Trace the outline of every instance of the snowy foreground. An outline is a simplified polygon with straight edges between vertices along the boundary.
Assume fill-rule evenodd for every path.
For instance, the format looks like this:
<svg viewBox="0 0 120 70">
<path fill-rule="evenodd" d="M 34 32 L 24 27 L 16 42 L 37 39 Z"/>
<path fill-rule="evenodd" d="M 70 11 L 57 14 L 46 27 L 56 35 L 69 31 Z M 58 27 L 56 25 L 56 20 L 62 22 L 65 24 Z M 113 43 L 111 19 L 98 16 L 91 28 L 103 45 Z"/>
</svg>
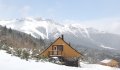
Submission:
<svg viewBox="0 0 120 70">
<path fill-rule="evenodd" d="M 11 56 L 11 55 L 6 53 L 5 51 L 1 50 L 0 51 L 0 70 L 43 70 L 41 69 L 46 70 L 120 70 L 120 69 L 116 68 L 108 67 L 109 66 L 104 66 L 96 64 L 89 64 L 81 63 L 82 68 L 81 66 L 81 68 L 79 67 L 70 67 L 62 65 L 59 65 L 48 62 L 36 62 L 33 60 L 28 60 L 30 61 L 23 60 L 17 57 L 13 56 Z"/>
</svg>

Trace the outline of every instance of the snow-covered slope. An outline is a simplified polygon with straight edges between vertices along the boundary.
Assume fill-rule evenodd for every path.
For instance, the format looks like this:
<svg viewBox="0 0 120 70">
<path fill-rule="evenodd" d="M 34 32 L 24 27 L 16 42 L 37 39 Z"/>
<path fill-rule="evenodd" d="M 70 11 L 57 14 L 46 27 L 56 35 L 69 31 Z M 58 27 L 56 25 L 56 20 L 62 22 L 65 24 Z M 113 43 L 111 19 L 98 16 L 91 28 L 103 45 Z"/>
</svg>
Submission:
<svg viewBox="0 0 120 70">
<path fill-rule="evenodd" d="M 80 67 L 70 67 L 62 65 L 59 65 L 48 62 L 36 62 L 33 60 L 26 61 L 14 56 L 10 56 L 12 55 L 6 53 L 5 51 L 1 50 L 0 51 L 0 70 L 120 70 L 119 68 L 114 68 L 100 65 L 96 64 L 87 64 L 81 63 L 81 67 L 82 65 L 81 69 Z"/>
<path fill-rule="evenodd" d="M 52 35 L 56 36 L 58 35 L 65 34 L 63 33 L 68 32 L 74 34 L 76 36 L 77 33 L 82 35 L 84 37 L 89 37 L 89 33 L 88 33 L 87 29 L 79 24 L 66 24 L 64 25 L 58 24 L 52 20 L 48 19 L 40 19 L 40 20 L 33 18 L 25 18 L 21 19 L 9 20 L 5 21 L 7 20 L 2 20 L 0 21 L 0 25 L 6 26 L 5 25 L 9 28 L 15 29 L 32 35 L 35 37 L 39 38 L 39 36 L 40 36 L 45 39 L 46 38 L 48 39 L 50 34 L 50 36 Z"/>
<path fill-rule="evenodd" d="M 38 38 L 40 37 L 44 39 L 48 39 L 52 40 L 56 38 L 62 34 L 64 34 L 65 38 L 66 41 L 71 42 L 73 43 L 71 44 L 79 45 L 85 47 L 98 48 L 98 47 L 100 48 L 113 50 L 120 49 L 119 44 L 120 46 L 120 36 L 118 35 L 112 34 L 105 32 L 97 30 L 97 29 L 85 27 L 83 25 L 77 24 L 59 24 L 55 22 L 52 20 L 48 19 L 36 18 L 32 18 L 28 17 L 28 18 L 17 19 L 9 20 L 0 20 L 0 25 L 5 26 L 5 25 L 9 28 L 15 29 L 26 33 L 30 34 L 35 37 Z"/>
</svg>

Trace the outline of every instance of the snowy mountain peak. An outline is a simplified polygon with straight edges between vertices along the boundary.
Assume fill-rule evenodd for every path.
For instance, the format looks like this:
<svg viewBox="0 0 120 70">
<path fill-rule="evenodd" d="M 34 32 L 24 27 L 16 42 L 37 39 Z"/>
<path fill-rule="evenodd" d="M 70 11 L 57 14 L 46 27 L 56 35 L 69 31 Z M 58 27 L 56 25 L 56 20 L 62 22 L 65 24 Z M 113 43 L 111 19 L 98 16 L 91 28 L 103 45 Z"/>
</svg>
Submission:
<svg viewBox="0 0 120 70">
<path fill-rule="evenodd" d="M 37 18 L 25 17 L 27 18 L 24 18 L 13 20 L 8 21 L 2 20 L 0 22 L 1 25 L 5 26 L 5 25 L 9 28 L 15 29 L 26 33 L 30 34 L 35 37 L 39 38 L 41 36 L 44 40 L 45 38 L 48 39 L 50 35 L 51 34 L 56 36 L 60 36 L 58 35 L 68 32 L 73 34 L 76 35 L 79 33 L 80 34 L 84 36 L 82 37 L 90 37 L 89 34 L 88 30 L 87 28 L 82 26 L 83 25 L 77 24 L 68 24 L 62 25 L 64 24 L 58 24 L 52 20 L 51 19 L 47 19 Z"/>
<path fill-rule="evenodd" d="M 66 40 L 73 43 L 73 44 L 86 46 L 87 47 L 97 47 L 99 46 L 102 48 L 104 48 L 110 49 L 112 45 L 112 49 L 114 47 L 119 49 L 119 43 L 117 43 L 120 39 L 113 35 L 102 31 L 100 31 L 91 27 L 86 27 L 82 25 L 77 23 L 73 24 L 69 23 L 64 24 L 60 24 L 50 19 L 44 19 L 40 17 L 35 18 L 29 17 L 25 18 L 18 19 L 8 20 L 2 20 L 0 21 L 0 25 L 4 26 L 8 26 L 6 27 L 10 28 L 30 34 L 35 37 L 37 38 L 48 39 L 52 40 L 57 38 L 63 34 L 65 35 Z M 116 43 L 112 43 L 111 45 L 111 41 L 114 41 L 112 40 L 116 41 Z M 101 46 L 101 44 L 104 45 L 106 45 L 104 46 Z M 116 39 L 111 39 L 112 37 Z M 108 47 L 104 47 L 107 46 L 109 46 L 109 48 Z M 117 37 L 119 37 L 118 35 Z"/>
</svg>

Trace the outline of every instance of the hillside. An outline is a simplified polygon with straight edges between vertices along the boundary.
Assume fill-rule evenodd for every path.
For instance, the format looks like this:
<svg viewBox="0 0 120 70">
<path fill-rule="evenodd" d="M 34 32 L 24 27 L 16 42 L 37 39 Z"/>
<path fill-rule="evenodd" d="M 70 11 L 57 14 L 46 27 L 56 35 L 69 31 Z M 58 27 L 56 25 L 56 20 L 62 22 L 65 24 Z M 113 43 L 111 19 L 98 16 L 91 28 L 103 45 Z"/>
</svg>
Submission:
<svg viewBox="0 0 120 70">
<path fill-rule="evenodd" d="M 8 50 L 6 51 L 20 57 L 20 52 L 24 50 L 25 51 L 29 53 L 29 55 L 31 50 L 31 52 L 35 57 L 35 55 L 40 53 L 45 47 L 47 43 L 48 42 L 44 42 L 47 41 L 40 38 L 39 39 L 37 38 L 32 37 L 32 36 L 22 32 L 14 30 L 13 29 L 0 26 L 0 49 Z"/>
<path fill-rule="evenodd" d="M 120 70 L 119 68 L 113 68 L 105 66 L 104 66 L 97 64 L 89 64 L 81 63 L 81 68 L 79 67 L 70 67 L 62 65 L 59 65 L 48 62 L 40 62 L 42 61 L 36 62 L 33 60 L 26 61 L 14 56 L 10 56 L 12 55 L 6 53 L 5 51 L 1 50 L 0 51 L 0 69 L 3 70 L 40 70 L 41 69 L 46 70 L 50 69 L 48 70 L 61 70 L 59 69 L 64 70 Z"/>
</svg>

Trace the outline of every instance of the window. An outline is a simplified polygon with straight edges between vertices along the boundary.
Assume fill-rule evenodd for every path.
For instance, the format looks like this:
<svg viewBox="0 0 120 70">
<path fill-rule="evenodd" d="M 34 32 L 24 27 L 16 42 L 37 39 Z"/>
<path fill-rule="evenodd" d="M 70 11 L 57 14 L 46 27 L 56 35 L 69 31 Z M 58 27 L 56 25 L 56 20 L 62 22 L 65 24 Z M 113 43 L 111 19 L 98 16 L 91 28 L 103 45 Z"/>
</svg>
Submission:
<svg viewBox="0 0 120 70">
<path fill-rule="evenodd" d="M 57 45 L 57 50 L 59 51 L 63 51 L 63 45 Z"/>
</svg>

